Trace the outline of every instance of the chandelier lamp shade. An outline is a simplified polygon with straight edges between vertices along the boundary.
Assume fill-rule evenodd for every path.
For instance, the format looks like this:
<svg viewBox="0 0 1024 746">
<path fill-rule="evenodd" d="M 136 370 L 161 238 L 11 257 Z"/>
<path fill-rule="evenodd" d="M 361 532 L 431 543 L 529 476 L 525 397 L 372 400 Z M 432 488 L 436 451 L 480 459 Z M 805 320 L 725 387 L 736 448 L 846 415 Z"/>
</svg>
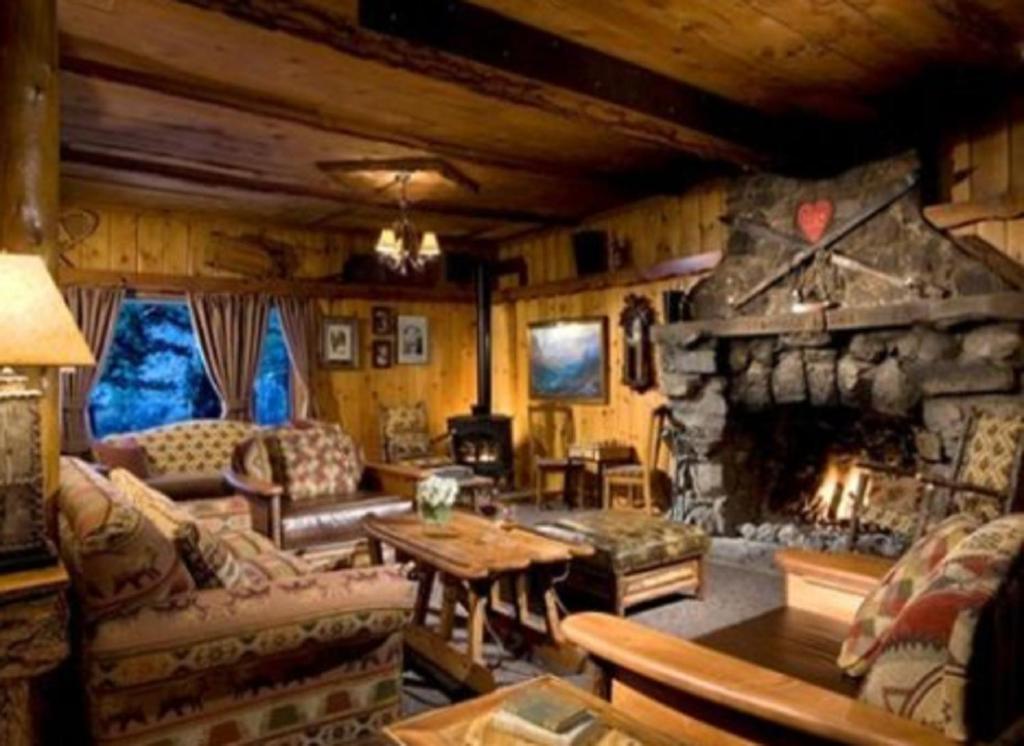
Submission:
<svg viewBox="0 0 1024 746">
<path fill-rule="evenodd" d="M 410 219 L 407 189 L 412 173 L 401 173 L 395 178 L 401 189 L 399 201 L 400 216 L 391 226 L 382 229 L 376 242 L 375 250 L 381 262 L 390 269 L 401 274 L 422 271 L 428 263 L 440 257 L 441 253 L 440 241 L 433 231 L 421 232 Z"/>
</svg>

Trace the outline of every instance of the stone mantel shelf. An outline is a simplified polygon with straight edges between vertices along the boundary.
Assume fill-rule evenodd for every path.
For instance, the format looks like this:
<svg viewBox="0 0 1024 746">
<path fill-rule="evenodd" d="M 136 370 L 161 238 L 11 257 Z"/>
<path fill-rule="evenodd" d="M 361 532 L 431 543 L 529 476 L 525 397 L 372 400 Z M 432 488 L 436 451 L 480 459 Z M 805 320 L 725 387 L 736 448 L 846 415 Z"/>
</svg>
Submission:
<svg viewBox="0 0 1024 746">
<path fill-rule="evenodd" d="M 974 295 L 935 300 L 928 299 L 889 305 L 837 308 L 767 316 L 740 316 L 724 319 L 705 319 L 656 326 L 653 331 L 654 341 L 660 344 L 677 344 L 688 346 L 707 338 L 730 338 L 784 335 L 806 333 L 839 332 L 906 327 L 926 323 L 948 325 L 973 321 L 1024 321 L 1024 292 L 1005 292 L 992 294 Z"/>
</svg>

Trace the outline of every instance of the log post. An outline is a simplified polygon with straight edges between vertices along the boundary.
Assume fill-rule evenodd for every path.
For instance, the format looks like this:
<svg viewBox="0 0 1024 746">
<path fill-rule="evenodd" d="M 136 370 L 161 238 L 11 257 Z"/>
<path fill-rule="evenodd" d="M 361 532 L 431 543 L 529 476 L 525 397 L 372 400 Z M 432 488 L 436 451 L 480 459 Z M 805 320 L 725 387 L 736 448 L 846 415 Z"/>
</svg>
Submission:
<svg viewBox="0 0 1024 746">
<path fill-rule="evenodd" d="M 3 0 L 0 4 L 0 249 L 40 255 L 55 274 L 57 265 L 57 230 L 59 190 L 59 137 L 58 48 L 56 0 Z M 48 497 L 55 492 L 58 481 L 58 462 L 60 444 L 59 389 L 56 370 L 32 376 L 45 391 L 41 410 L 42 450 L 44 468 L 44 488 Z"/>
</svg>

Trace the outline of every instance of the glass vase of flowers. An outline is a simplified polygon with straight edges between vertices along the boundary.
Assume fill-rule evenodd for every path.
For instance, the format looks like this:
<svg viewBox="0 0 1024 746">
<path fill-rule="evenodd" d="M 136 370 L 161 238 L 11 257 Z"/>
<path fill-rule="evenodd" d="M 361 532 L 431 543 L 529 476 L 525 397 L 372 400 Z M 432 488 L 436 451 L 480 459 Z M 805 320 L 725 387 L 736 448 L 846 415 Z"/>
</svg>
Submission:
<svg viewBox="0 0 1024 746">
<path fill-rule="evenodd" d="M 446 527 L 451 518 L 453 508 L 456 502 L 460 487 L 456 479 L 432 475 L 418 483 L 416 494 L 418 511 L 428 533 L 433 533 L 437 535 L 447 535 L 451 531 Z"/>
</svg>

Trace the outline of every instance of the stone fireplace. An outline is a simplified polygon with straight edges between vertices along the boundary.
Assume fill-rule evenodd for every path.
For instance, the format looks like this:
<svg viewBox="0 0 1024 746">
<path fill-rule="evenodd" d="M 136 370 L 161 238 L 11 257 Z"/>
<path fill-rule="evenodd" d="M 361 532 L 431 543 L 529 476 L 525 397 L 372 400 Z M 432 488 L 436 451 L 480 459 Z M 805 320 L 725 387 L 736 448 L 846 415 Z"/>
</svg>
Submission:
<svg viewBox="0 0 1024 746">
<path fill-rule="evenodd" d="M 712 533 L 820 548 L 846 548 L 852 500 L 865 477 L 856 464 L 868 460 L 946 476 L 972 408 L 1024 407 L 1021 394 L 1023 294 L 997 271 L 924 222 L 915 189 L 907 189 L 882 207 L 877 197 L 899 183 L 911 184 L 916 163 L 908 157 L 867 165 L 828 181 L 808 182 L 761 174 L 738 182 L 728 199 L 731 236 L 726 260 L 690 292 L 693 319 L 656 328 L 661 387 L 672 406 L 674 427 L 670 435 L 676 466 L 673 517 L 702 525 Z M 835 205 L 831 231 L 848 232 L 828 248 L 800 260 L 810 243 L 795 238 L 794 216 L 800 204 L 824 199 Z M 893 554 L 903 548 L 890 537 L 863 534 L 858 548 Z"/>
</svg>

